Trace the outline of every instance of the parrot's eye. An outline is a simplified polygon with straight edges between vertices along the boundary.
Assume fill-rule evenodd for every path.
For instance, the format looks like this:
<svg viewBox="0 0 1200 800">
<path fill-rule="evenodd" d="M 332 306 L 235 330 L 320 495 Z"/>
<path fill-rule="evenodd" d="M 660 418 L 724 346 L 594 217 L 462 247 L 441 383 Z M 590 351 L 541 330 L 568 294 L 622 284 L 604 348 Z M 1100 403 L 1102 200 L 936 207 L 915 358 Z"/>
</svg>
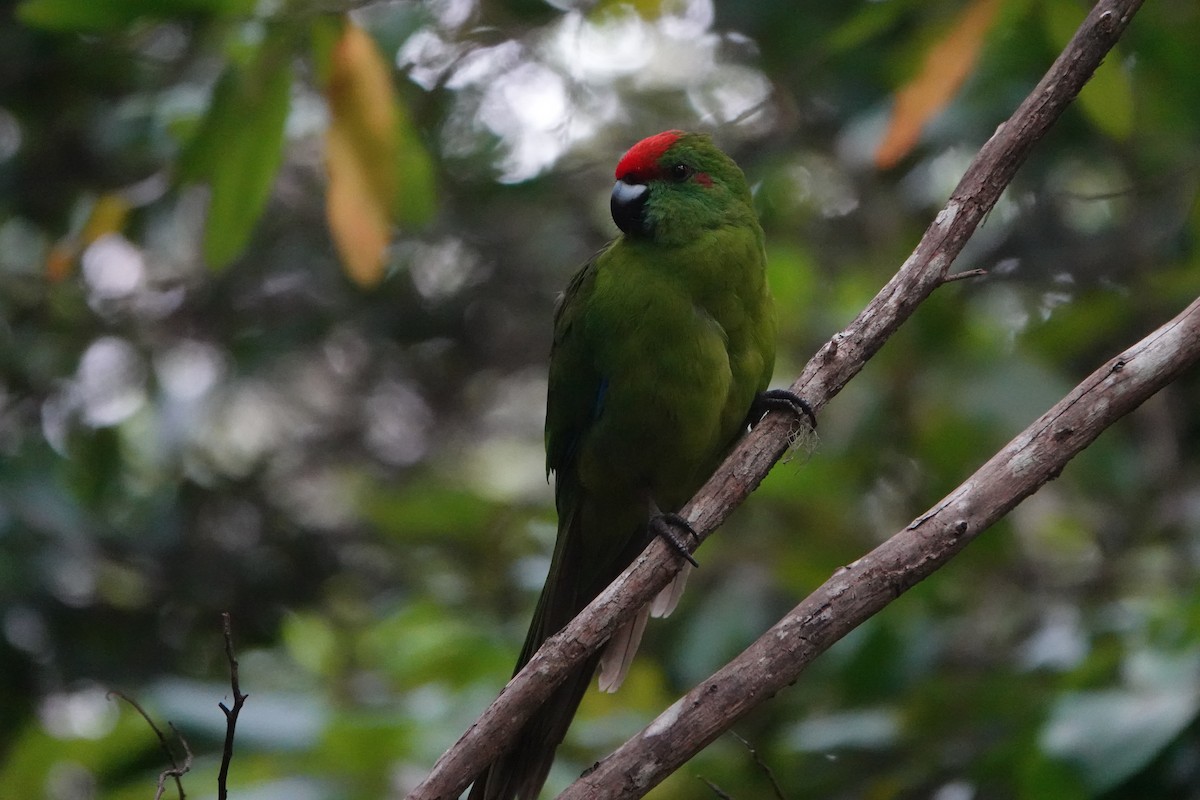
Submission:
<svg viewBox="0 0 1200 800">
<path fill-rule="evenodd" d="M 693 174 L 692 168 L 682 163 L 677 163 L 670 168 L 670 173 L 672 178 L 677 181 L 681 181 L 685 180 Z"/>
</svg>

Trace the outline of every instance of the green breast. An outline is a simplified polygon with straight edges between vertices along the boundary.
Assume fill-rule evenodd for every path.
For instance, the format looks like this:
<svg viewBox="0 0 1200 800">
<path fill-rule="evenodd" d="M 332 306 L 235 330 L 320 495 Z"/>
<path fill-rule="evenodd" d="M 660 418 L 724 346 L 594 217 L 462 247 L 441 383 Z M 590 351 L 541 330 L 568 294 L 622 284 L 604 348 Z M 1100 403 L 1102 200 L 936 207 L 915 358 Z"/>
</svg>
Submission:
<svg viewBox="0 0 1200 800">
<path fill-rule="evenodd" d="M 690 246 L 670 248 L 669 254 L 643 243 L 620 240 L 598 260 L 594 286 L 582 319 L 582 337 L 605 384 L 602 407 L 582 443 L 578 474 L 583 487 L 592 491 L 613 492 L 650 491 L 663 508 L 676 508 L 689 498 L 718 463 L 738 433 L 755 394 L 765 388 L 773 364 L 774 314 L 766 288 L 761 240 L 748 231 L 711 232 Z"/>
</svg>

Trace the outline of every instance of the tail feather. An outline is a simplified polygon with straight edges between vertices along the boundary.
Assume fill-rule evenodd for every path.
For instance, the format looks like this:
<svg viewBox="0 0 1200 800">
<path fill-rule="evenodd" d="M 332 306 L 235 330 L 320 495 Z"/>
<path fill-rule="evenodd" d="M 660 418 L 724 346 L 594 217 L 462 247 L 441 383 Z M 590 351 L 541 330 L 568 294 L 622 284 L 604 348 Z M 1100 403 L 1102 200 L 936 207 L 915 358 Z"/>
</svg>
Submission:
<svg viewBox="0 0 1200 800">
<path fill-rule="evenodd" d="M 691 565 L 685 564 L 670 584 L 663 588 L 651 603 L 639 610 L 637 614 L 614 633 L 603 651 L 599 664 L 599 689 L 604 692 L 616 692 L 624 682 L 640 644 L 649 617 L 660 618 L 668 616 L 674 611 L 681 597 L 691 570 Z"/>
<path fill-rule="evenodd" d="M 469 800 L 536 800 L 553 763 L 557 747 L 563 739 L 595 671 L 599 656 L 594 656 L 578 667 L 528 722 L 517 739 L 513 748 L 501 756 L 476 779 L 469 795 Z"/>
<path fill-rule="evenodd" d="M 635 616 L 615 631 L 603 650 L 599 664 L 599 690 L 608 693 L 616 692 L 624 681 L 641 640 L 650 612 L 650 605 L 640 609 Z"/>
<path fill-rule="evenodd" d="M 663 618 L 669 616 L 676 608 L 686 586 L 688 577 L 693 568 L 690 564 L 685 563 L 669 585 L 663 588 L 651 603 L 650 610 L 650 616 L 657 618 Z"/>
<path fill-rule="evenodd" d="M 646 542 L 646 530 L 638 518 L 641 512 L 638 504 L 612 504 L 564 494 L 564 483 L 556 484 L 560 530 L 549 572 L 515 670 L 520 671 L 546 639 L 563 628 L 636 557 Z M 551 767 L 557 748 L 562 741 L 604 653 L 614 649 L 622 654 L 617 661 L 619 674 L 609 691 L 615 690 L 627 670 L 643 631 L 650 607 L 645 608 L 629 625 L 626 637 L 620 630 L 602 653 L 595 654 L 577 667 L 526 723 L 509 751 L 503 754 L 476 778 L 468 800 L 536 800 Z M 627 538 L 612 537 L 613 531 L 629 530 Z"/>
</svg>

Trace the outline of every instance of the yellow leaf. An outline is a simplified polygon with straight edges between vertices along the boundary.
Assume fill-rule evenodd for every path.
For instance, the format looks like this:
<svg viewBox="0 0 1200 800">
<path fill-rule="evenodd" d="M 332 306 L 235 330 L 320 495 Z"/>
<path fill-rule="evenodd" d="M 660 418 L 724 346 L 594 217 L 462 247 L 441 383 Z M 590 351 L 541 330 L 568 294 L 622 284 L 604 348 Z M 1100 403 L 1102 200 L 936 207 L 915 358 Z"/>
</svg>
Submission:
<svg viewBox="0 0 1200 800">
<path fill-rule="evenodd" d="M 124 225 L 130 209 L 129 201 L 119 194 L 110 192 L 100 196 L 94 204 L 80 234 L 81 243 L 85 248 L 103 235 L 120 231 Z"/>
<path fill-rule="evenodd" d="M 391 209 L 396 192 L 397 106 L 389 66 L 368 34 L 348 20 L 331 54 L 330 72 L 326 93 L 331 119 L 325 142 L 325 160 L 328 179 L 326 213 L 334 243 L 349 277 L 361 286 L 370 287 L 381 281 L 386 250 L 391 234 Z"/>
<path fill-rule="evenodd" d="M 960 14 L 946 34 L 927 52 L 920 72 L 897 92 L 889 126 L 875 156 L 876 166 L 887 170 L 905 157 L 915 145 L 925 124 L 949 103 L 974 68 L 987 33 L 995 19 L 1002 0 L 973 0 Z"/>
<path fill-rule="evenodd" d="M 47 277 L 54 282 L 59 282 L 69 276 L 76 260 L 83 250 L 102 236 L 119 231 L 123 228 L 130 209 L 129 202 L 118 193 L 108 192 L 98 197 L 93 204 L 86 220 L 77 234 L 68 235 L 56 242 L 47 255 L 46 264 Z"/>
<path fill-rule="evenodd" d="M 327 165 L 330 175 L 326 201 L 327 219 L 338 254 L 348 275 L 361 286 L 369 288 L 377 284 L 382 278 L 385 254 L 390 238 L 390 221 L 386 208 L 372 190 L 368 176 L 356 154 L 351 139 L 331 132 L 327 140 Z"/>
<path fill-rule="evenodd" d="M 662 17 L 665 9 L 663 0 L 602 0 L 591 8 L 589 15 L 593 20 L 602 19 L 606 16 L 615 13 L 626 13 L 631 9 L 639 16 L 646 20 L 654 21 Z"/>
</svg>

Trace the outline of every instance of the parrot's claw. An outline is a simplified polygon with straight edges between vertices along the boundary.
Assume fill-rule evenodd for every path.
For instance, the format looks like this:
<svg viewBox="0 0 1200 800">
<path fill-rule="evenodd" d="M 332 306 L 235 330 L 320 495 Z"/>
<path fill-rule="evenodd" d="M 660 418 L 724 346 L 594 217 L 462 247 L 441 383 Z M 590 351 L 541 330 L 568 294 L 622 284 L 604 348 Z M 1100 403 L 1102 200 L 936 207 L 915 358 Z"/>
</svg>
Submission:
<svg viewBox="0 0 1200 800">
<path fill-rule="evenodd" d="M 695 540 L 699 538 L 690 524 L 680 515 L 673 513 L 658 513 L 649 520 L 648 525 L 651 532 L 665 540 L 671 547 L 694 567 L 699 567 L 698 563 L 692 555 L 687 544 L 679 534 L 680 530 Z"/>
<path fill-rule="evenodd" d="M 754 399 L 747 417 L 747 425 L 752 428 L 758 424 L 766 413 L 770 411 L 780 411 L 794 414 L 798 417 L 802 415 L 806 417 L 815 432 L 818 423 L 810 405 L 796 394 L 786 389 L 772 389 L 759 393 Z"/>
</svg>

